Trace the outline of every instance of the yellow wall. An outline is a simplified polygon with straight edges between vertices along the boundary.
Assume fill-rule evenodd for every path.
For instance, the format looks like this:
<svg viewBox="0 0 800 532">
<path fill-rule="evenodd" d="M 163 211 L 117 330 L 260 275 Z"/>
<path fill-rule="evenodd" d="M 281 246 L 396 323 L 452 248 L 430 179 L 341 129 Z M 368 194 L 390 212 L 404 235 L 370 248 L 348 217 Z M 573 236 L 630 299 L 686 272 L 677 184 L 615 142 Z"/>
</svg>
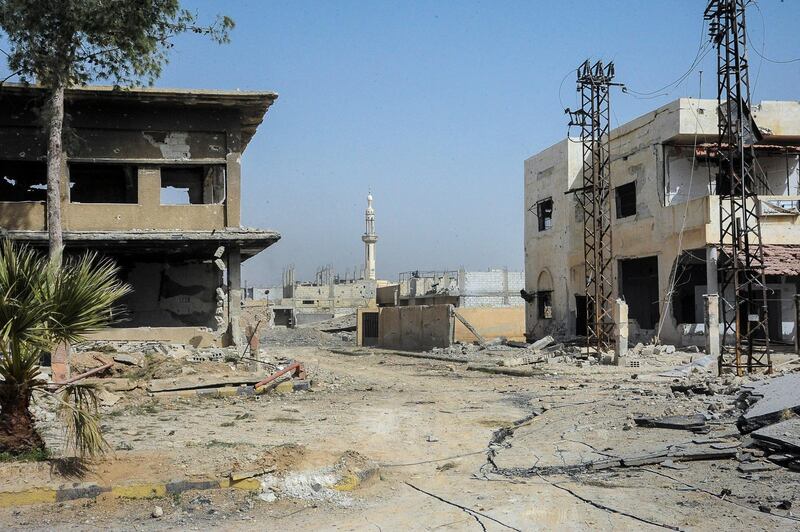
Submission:
<svg viewBox="0 0 800 532">
<path fill-rule="evenodd" d="M 463 317 L 486 339 L 504 337 L 510 340 L 525 340 L 525 306 L 518 307 L 484 308 L 460 308 L 454 309 Z M 468 343 L 476 340 L 475 336 L 456 318 L 455 323 L 455 341 Z"/>
</svg>

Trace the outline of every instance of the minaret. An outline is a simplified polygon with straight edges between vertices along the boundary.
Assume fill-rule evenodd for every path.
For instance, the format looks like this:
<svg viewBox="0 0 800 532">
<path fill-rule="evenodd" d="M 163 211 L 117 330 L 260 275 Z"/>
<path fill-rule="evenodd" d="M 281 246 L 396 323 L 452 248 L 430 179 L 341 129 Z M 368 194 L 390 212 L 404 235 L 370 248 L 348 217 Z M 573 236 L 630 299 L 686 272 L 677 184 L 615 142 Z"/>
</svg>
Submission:
<svg viewBox="0 0 800 532">
<path fill-rule="evenodd" d="M 375 229 L 375 213 L 372 205 L 373 197 L 370 192 L 367 197 L 368 205 L 365 213 L 366 225 L 366 232 L 362 235 L 362 239 L 365 244 L 365 268 L 364 275 L 366 279 L 373 280 L 377 279 L 376 278 L 375 245 L 378 239 Z"/>
</svg>

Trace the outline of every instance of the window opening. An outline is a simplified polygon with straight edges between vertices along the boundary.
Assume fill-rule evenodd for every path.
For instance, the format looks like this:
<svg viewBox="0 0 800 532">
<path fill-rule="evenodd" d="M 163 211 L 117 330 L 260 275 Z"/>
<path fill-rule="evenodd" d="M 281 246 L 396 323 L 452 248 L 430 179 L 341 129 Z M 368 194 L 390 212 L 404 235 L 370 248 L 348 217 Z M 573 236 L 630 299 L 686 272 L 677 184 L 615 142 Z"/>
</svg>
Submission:
<svg viewBox="0 0 800 532">
<path fill-rule="evenodd" d="M 165 205 L 216 204 L 224 203 L 225 195 L 225 167 L 221 165 L 209 166 L 170 166 L 161 168 L 161 197 L 160 204 Z"/>
<path fill-rule="evenodd" d="M 551 198 L 548 198 L 537 203 L 538 230 L 543 231 L 551 228 L 552 226 L 553 202 Z"/>
<path fill-rule="evenodd" d="M 134 204 L 138 202 L 138 174 L 137 167 L 128 165 L 117 164 L 69 163 L 69 194 L 71 203 L 113 203 Z"/>
<path fill-rule="evenodd" d="M 33 201 L 46 201 L 46 194 L 47 167 L 45 162 L 33 161 L 0 161 L 0 201 L 10 202 Z"/>
<path fill-rule="evenodd" d="M 616 219 L 625 218 L 636 214 L 636 181 L 616 187 L 615 190 L 616 214 Z"/>
</svg>

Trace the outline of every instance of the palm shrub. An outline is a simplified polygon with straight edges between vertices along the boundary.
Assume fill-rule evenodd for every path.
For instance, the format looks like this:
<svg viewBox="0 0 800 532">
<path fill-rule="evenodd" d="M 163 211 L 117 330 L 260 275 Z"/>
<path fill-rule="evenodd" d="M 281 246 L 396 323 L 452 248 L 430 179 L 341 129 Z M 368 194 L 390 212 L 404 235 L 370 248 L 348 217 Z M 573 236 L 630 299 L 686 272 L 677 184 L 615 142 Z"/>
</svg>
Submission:
<svg viewBox="0 0 800 532">
<path fill-rule="evenodd" d="M 44 448 L 44 443 L 36 428 L 30 408 L 34 392 L 38 391 L 54 399 L 65 428 L 68 444 L 81 456 L 93 456 L 106 446 L 98 425 L 96 392 L 91 385 L 76 383 L 64 386 L 56 394 L 39 374 L 40 354 L 63 342 L 76 343 L 87 334 L 111 325 L 117 314 L 116 304 L 130 289 L 117 277 L 118 269 L 109 259 L 99 259 L 94 252 L 68 258 L 60 265 L 27 246 L 4 240 L 0 243 L 0 452 L 19 454 Z"/>
</svg>

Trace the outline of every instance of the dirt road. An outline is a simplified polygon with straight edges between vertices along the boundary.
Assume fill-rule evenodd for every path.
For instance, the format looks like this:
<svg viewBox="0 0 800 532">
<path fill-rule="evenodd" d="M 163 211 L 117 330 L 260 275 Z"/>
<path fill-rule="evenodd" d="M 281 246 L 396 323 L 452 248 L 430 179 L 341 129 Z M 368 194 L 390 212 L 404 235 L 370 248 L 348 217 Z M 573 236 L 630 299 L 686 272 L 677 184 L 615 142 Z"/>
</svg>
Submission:
<svg viewBox="0 0 800 532">
<path fill-rule="evenodd" d="M 275 354 L 303 360 L 315 382 L 312 390 L 288 395 L 217 399 L 142 399 L 110 411 L 102 420 L 114 455 L 90 467 L 80 480 L 110 481 L 219 475 L 271 461 L 284 471 L 312 471 L 331 466 L 343 453 L 354 452 L 379 466 L 379 476 L 336 499 L 312 496 L 262 501 L 255 493 L 230 490 L 195 492 L 149 500 L 89 500 L 1 509 L 0 523 L 4 529 L 92 529 L 415 530 L 576 530 L 595 529 L 642 530 L 664 528 L 705 530 L 720 529 L 791 529 L 799 522 L 762 511 L 799 498 L 797 474 L 784 468 L 742 476 L 734 460 L 694 461 L 673 468 L 656 465 L 589 471 L 571 466 L 613 457 L 645 453 L 698 439 L 687 431 L 635 427 L 631 422 L 634 414 L 722 412 L 709 435 L 724 441 L 736 428 L 725 415 L 724 397 L 674 396 L 665 380 L 652 378 L 646 369 L 542 365 L 539 377 L 512 377 L 467 371 L 466 365 L 387 355 L 348 356 L 317 348 L 288 347 Z M 0 464 L 6 487 L 70 480 L 42 464 Z M 486 458 L 494 434 L 503 427 L 513 427 L 493 450 L 493 466 Z M 162 517 L 151 517 L 155 505 L 164 509 Z"/>
</svg>

